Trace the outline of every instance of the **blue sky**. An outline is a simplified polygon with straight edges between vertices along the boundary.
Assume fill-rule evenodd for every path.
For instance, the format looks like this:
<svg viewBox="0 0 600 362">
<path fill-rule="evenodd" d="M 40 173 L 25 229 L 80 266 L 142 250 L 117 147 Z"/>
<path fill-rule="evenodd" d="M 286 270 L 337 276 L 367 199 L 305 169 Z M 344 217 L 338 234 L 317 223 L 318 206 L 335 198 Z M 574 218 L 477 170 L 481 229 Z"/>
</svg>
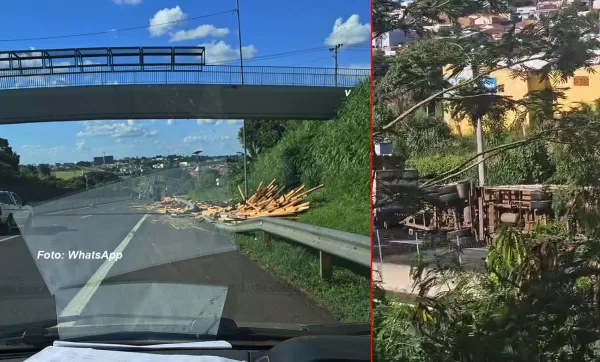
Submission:
<svg viewBox="0 0 600 362">
<path fill-rule="evenodd" d="M 5 2 L 0 17 L 3 29 L 0 39 L 0 50 L 17 50 L 122 46 L 206 46 L 206 63 L 238 65 L 238 55 L 237 20 L 234 12 L 235 0 L 206 1 L 201 0 L 62 0 L 58 3 L 36 0 L 22 0 Z M 369 63 L 369 37 L 370 6 L 368 0 L 305 0 L 301 1 L 240 0 L 242 47 L 246 65 L 263 65 L 325 67 L 333 67 L 333 57 L 328 48 L 337 43 L 344 43 L 339 55 L 339 67 L 356 68 L 367 68 Z M 234 120 L 123 120 L 119 121 L 99 121 L 25 124 L 0 126 L 0 137 L 7 138 L 12 146 L 21 156 L 21 163 L 49 163 L 88 160 L 105 152 L 118 158 L 129 156 L 147 156 L 172 153 L 189 153 L 201 148 L 207 155 L 232 154 L 242 149 L 236 135 L 242 122 Z M 97 35 L 37 40 L 31 38 L 60 36 L 96 32 L 107 32 Z M 145 28 L 126 31 L 110 31 L 121 29 L 146 26 Z M 228 13 L 192 19 L 221 12 Z"/>
</svg>

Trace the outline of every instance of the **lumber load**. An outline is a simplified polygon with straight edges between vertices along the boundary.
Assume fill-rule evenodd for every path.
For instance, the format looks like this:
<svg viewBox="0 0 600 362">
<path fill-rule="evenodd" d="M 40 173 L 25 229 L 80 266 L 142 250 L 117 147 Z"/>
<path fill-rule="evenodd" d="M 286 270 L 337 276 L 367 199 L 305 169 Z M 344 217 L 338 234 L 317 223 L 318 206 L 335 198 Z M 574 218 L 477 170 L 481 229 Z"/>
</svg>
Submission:
<svg viewBox="0 0 600 362">
<path fill-rule="evenodd" d="M 310 203 L 305 200 L 311 193 L 323 187 L 323 185 L 319 185 L 305 191 L 305 184 L 286 192 L 285 187 L 278 187 L 276 180 L 272 180 L 267 186 L 261 182 L 251 196 L 245 195 L 239 185 L 237 189 L 240 194 L 242 201 L 237 204 L 229 206 L 218 206 L 210 202 L 191 202 L 201 210 L 197 212 L 190 213 L 190 207 L 172 198 L 166 198 L 162 201 L 151 205 L 151 209 L 163 213 L 167 213 L 173 215 L 188 212 L 191 217 L 198 219 L 205 217 L 209 217 L 216 220 L 233 223 L 259 217 L 275 217 L 293 220 L 297 219 L 296 215 L 309 209 Z"/>
</svg>

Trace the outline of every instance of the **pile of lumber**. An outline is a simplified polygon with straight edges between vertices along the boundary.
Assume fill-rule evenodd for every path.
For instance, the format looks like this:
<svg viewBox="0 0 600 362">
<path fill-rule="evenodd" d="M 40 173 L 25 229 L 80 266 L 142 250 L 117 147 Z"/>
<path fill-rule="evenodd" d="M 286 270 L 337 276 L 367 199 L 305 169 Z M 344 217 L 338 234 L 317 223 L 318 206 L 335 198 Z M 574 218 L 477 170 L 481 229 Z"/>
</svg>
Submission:
<svg viewBox="0 0 600 362">
<path fill-rule="evenodd" d="M 183 213 L 189 210 L 189 206 L 186 205 L 175 198 L 165 197 L 162 201 L 151 204 L 148 208 L 153 211 L 165 214 L 175 214 Z"/>
<path fill-rule="evenodd" d="M 309 202 L 304 201 L 310 193 L 323 187 L 323 185 L 319 185 L 311 189 L 304 191 L 305 186 L 302 185 L 284 194 L 285 187 L 278 187 L 274 180 L 266 186 L 261 183 L 250 198 L 246 197 L 239 186 L 237 186 L 243 201 L 238 204 L 227 208 L 210 207 L 205 209 L 204 215 L 215 217 L 223 221 L 236 221 L 259 217 L 278 217 L 288 219 L 296 219 L 295 215 L 307 210 L 310 206 Z"/>
<path fill-rule="evenodd" d="M 154 210 L 174 215 L 188 211 L 191 216 L 199 219 L 205 216 L 218 220 L 228 222 L 234 222 L 259 217 L 275 217 L 287 219 L 296 219 L 297 214 L 309 209 L 310 203 L 305 201 L 309 194 L 314 191 L 323 187 L 322 184 L 308 190 L 302 185 L 285 193 L 285 187 L 278 187 L 274 179 L 273 181 L 264 187 L 262 182 L 250 197 L 246 197 L 238 185 L 238 190 L 242 198 L 240 203 L 230 206 L 217 206 L 212 203 L 192 202 L 201 210 L 197 212 L 191 212 L 189 207 L 174 199 L 167 198 L 153 206 Z"/>
</svg>

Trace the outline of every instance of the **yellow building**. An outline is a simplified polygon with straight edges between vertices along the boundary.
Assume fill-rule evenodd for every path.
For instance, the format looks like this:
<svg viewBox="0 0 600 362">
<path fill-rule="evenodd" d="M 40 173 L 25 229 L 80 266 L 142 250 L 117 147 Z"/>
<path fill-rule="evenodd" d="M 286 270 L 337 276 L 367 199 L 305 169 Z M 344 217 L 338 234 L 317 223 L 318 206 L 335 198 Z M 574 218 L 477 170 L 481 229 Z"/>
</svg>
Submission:
<svg viewBox="0 0 600 362">
<path fill-rule="evenodd" d="M 561 108 L 566 109 L 577 106 L 580 103 L 592 103 L 600 98 L 600 66 L 598 62 L 594 62 L 593 68 L 595 72 L 590 73 L 585 69 L 581 69 L 575 72 L 574 76 L 563 83 L 547 80 L 543 81 L 534 71 L 528 71 L 524 77 L 514 78 L 514 71 L 506 69 L 491 73 L 490 77 L 495 78 L 497 86 L 497 94 L 508 96 L 514 99 L 521 99 L 530 92 L 548 89 L 561 89 L 564 93 L 564 99 L 560 101 Z M 474 133 L 474 129 L 470 120 L 464 119 L 453 119 L 448 111 L 444 111 L 444 118 L 451 128 L 453 133 L 461 135 L 470 135 Z M 534 61 L 525 63 L 528 69 L 540 69 L 544 64 L 538 61 Z M 509 112 L 506 116 L 506 126 L 512 125 L 515 122 L 516 114 Z M 525 120 L 525 125 L 529 124 L 532 120 L 532 116 L 528 115 Z M 467 79 L 471 77 L 467 72 L 459 78 Z"/>
</svg>

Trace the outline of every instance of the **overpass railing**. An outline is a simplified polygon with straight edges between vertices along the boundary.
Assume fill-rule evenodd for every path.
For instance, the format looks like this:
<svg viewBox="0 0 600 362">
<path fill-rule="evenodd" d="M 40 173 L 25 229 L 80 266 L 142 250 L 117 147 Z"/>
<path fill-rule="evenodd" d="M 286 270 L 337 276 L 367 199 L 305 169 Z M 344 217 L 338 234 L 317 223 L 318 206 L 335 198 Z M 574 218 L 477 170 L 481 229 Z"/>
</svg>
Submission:
<svg viewBox="0 0 600 362">
<path fill-rule="evenodd" d="M 28 75 L 2 75 L 0 70 L 0 89 L 39 88 L 73 86 L 144 84 L 223 84 L 242 85 L 242 74 L 240 66 L 218 65 L 190 65 L 179 67 L 176 71 L 170 70 L 168 66 L 148 66 L 142 71 L 136 66 L 122 67 L 117 71 L 111 72 L 108 66 L 93 66 L 62 68 L 56 74 L 49 74 L 47 69 L 28 70 Z M 361 81 L 369 78 L 370 69 L 337 69 L 337 76 L 335 68 L 260 66 L 243 66 L 243 72 L 244 84 L 251 85 L 323 86 L 353 87 Z"/>
<path fill-rule="evenodd" d="M 346 69 L 302 67 L 255 66 L 207 65 L 205 46 L 154 47 L 108 47 L 5 51 L 0 51 L 0 89 L 127 84 L 237 84 L 266 85 L 321 86 L 351 87 L 363 80 L 369 78 L 370 69 Z"/>
</svg>

